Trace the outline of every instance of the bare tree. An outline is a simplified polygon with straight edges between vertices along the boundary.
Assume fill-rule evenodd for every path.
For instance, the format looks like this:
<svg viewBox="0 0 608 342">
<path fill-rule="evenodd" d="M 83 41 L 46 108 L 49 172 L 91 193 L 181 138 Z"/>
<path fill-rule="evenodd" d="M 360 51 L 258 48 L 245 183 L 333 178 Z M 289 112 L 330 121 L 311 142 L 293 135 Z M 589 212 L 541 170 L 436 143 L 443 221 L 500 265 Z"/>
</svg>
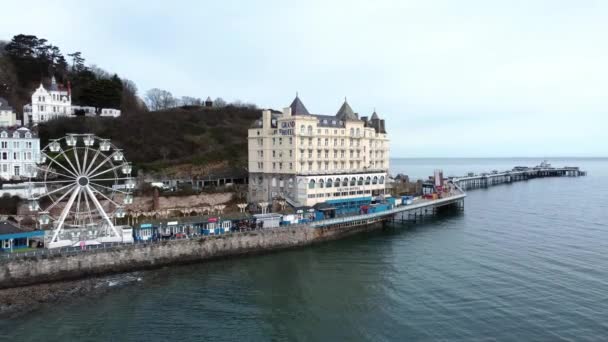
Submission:
<svg viewBox="0 0 608 342">
<path fill-rule="evenodd" d="M 180 101 L 180 105 L 183 106 L 199 106 L 202 104 L 202 100 L 199 98 L 192 97 L 188 96 L 182 96 Z"/>
<path fill-rule="evenodd" d="M 157 111 L 175 107 L 177 101 L 169 91 L 164 90 L 155 88 L 149 90 L 146 94 L 145 101 L 151 111 Z"/>
<path fill-rule="evenodd" d="M 213 102 L 213 106 L 218 108 L 225 107 L 227 104 L 225 100 L 220 97 L 217 97 Z"/>
<path fill-rule="evenodd" d="M 109 79 L 113 76 L 110 73 L 94 64 L 89 66 L 89 70 L 94 74 L 100 79 Z"/>
</svg>

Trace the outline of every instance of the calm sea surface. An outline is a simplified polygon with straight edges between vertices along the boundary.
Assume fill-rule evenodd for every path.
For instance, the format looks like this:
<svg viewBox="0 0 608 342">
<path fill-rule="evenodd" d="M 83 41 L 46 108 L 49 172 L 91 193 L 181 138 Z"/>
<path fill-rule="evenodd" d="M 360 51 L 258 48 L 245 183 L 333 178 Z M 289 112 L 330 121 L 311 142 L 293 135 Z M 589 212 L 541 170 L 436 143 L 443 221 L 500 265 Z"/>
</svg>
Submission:
<svg viewBox="0 0 608 342">
<path fill-rule="evenodd" d="M 218 261 L 142 273 L 143 281 L 136 285 L 119 288 L 98 298 L 80 298 L 46 307 L 19 319 L 0 321 L 0 340 L 19 341 L 77 340 L 82 341 L 203 341 L 265 341 L 269 340 L 380 341 L 436 340 L 465 341 L 495 340 L 524 341 L 605 341 L 608 337 L 608 159 L 552 159 L 554 165 L 578 165 L 589 171 L 588 177 L 540 179 L 468 192 L 464 213 L 452 213 L 414 225 L 396 225 L 384 230 L 307 248 L 259 256 Z M 435 168 L 443 168 L 445 176 L 509 168 L 515 165 L 537 165 L 540 159 L 403 159 L 392 161 L 393 173 L 402 172 L 415 178 L 430 175 Z"/>
</svg>

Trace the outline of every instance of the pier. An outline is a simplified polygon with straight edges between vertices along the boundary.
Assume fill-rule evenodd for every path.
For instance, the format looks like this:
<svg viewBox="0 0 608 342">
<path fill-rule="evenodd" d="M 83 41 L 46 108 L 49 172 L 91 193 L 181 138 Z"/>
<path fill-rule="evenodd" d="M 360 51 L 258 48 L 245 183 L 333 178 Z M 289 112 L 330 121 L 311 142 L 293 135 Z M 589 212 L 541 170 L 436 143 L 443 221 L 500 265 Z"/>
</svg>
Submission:
<svg viewBox="0 0 608 342">
<path fill-rule="evenodd" d="M 569 167 L 553 168 L 549 167 L 541 168 L 519 168 L 517 167 L 510 171 L 506 171 L 487 173 L 483 173 L 479 175 L 470 175 L 462 177 L 452 177 L 448 180 L 464 190 L 468 190 L 488 187 L 501 184 L 508 184 L 513 182 L 529 180 L 530 179 L 548 177 L 575 177 L 586 176 L 586 171 L 582 171 L 579 167 Z"/>
</svg>

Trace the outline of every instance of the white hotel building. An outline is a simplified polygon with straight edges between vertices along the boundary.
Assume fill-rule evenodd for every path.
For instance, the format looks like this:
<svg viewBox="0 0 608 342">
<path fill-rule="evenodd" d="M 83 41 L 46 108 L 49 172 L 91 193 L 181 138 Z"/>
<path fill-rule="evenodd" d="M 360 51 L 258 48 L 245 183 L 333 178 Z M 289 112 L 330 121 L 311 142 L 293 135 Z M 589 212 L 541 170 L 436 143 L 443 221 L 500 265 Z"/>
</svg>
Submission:
<svg viewBox="0 0 608 342">
<path fill-rule="evenodd" d="M 249 198 L 253 202 L 268 201 L 278 197 L 283 197 L 293 205 L 303 205 L 310 206 L 330 200 L 376 196 L 384 194 L 389 164 L 389 142 L 383 120 L 374 112 L 371 117 L 359 117 L 345 101 L 335 116 L 310 114 L 297 95 L 291 105 L 278 114 L 264 109 L 261 120 L 256 121 L 248 132 Z"/>
</svg>

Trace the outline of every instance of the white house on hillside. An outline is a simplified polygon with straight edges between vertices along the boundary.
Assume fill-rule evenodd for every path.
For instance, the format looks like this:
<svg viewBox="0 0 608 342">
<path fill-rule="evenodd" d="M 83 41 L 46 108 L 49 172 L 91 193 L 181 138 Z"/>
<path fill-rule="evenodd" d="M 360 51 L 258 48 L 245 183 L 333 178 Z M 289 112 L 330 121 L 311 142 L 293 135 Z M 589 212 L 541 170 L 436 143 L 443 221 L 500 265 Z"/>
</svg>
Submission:
<svg viewBox="0 0 608 342">
<path fill-rule="evenodd" d="M 24 125 L 33 125 L 60 117 L 73 117 L 78 111 L 82 111 L 88 116 L 95 116 L 95 108 L 88 106 L 80 106 L 72 105 L 71 92 L 69 88 L 66 89 L 62 86 L 57 84 L 53 75 L 50 88 L 46 89 L 41 83 L 32 95 L 32 103 L 24 106 Z M 100 116 L 116 117 L 120 116 L 120 109 L 102 108 Z"/>
</svg>

